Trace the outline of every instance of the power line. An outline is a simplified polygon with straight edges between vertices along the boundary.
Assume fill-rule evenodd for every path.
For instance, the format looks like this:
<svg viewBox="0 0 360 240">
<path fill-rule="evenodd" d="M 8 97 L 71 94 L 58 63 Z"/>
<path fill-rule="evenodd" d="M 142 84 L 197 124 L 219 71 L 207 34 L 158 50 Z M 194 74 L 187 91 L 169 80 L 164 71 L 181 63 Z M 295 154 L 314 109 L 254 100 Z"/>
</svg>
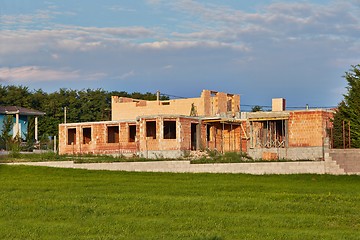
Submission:
<svg viewBox="0 0 360 240">
<path fill-rule="evenodd" d="M 184 99 L 188 97 L 186 97 L 178 96 L 164 93 L 160 93 L 161 96 L 165 96 L 173 98 L 179 98 Z"/>
<path fill-rule="evenodd" d="M 320 109 L 318 108 L 324 109 L 328 109 L 337 108 L 337 106 L 313 106 L 315 107 L 309 106 L 286 106 L 287 109 L 303 109 L 307 108 L 312 109 Z M 253 104 L 240 104 L 240 106 L 247 107 L 253 107 L 258 106 L 264 108 L 272 108 L 272 106 L 263 105 Z"/>
<path fill-rule="evenodd" d="M 306 105 L 307 106 L 286 106 L 287 109 L 304 109 L 308 108 L 311 109 L 330 109 L 337 108 L 337 106 L 314 106 L 314 107 Z M 272 108 L 272 106 L 267 105 L 249 104 L 240 104 L 241 107 L 253 107 L 258 106 L 264 108 Z M 185 99 L 189 97 L 186 97 L 180 96 L 164 93 L 160 93 L 161 96 L 166 96 L 170 98 L 176 98 Z"/>
</svg>

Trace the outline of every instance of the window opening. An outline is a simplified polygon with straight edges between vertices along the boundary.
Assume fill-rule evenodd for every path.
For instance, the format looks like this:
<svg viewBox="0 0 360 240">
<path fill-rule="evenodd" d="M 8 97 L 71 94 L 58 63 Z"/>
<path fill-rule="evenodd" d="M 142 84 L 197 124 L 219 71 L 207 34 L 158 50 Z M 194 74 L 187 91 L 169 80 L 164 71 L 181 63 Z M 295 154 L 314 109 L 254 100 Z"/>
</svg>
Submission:
<svg viewBox="0 0 360 240">
<path fill-rule="evenodd" d="M 91 141 L 91 128 L 83 128 L 83 144 L 89 144 Z"/>
<path fill-rule="evenodd" d="M 232 111 L 232 98 L 230 97 L 228 97 L 227 104 L 227 111 L 230 112 Z"/>
<path fill-rule="evenodd" d="M 135 142 L 136 134 L 136 125 L 129 125 L 129 142 Z"/>
<path fill-rule="evenodd" d="M 147 122 L 146 123 L 146 137 L 150 137 L 151 138 L 156 139 L 156 121 L 149 121 Z"/>
<path fill-rule="evenodd" d="M 252 133 L 254 144 L 256 147 L 275 148 L 284 148 L 286 145 L 286 121 L 284 120 L 267 120 L 269 121 L 264 121 L 254 122 L 253 124 L 253 128 Z"/>
<path fill-rule="evenodd" d="M 164 125 L 163 132 L 164 136 L 162 137 L 165 139 L 176 139 L 176 121 L 164 121 Z"/>
<path fill-rule="evenodd" d="M 70 129 L 68 129 L 68 143 L 66 144 L 70 145 L 74 144 L 75 146 L 76 142 L 76 129 L 74 128 Z"/>
<path fill-rule="evenodd" d="M 197 125 L 199 124 L 193 123 L 191 123 L 191 150 L 197 150 Z"/>
<path fill-rule="evenodd" d="M 211 125 L 206 125 L 207 127 L 207 140 L 208 142 L 211 141 Z"/>
<path fill-rule="evenodd" d="M 107 129 L 107 135 L 108 137 L 107 142 L 110 143 L 118 143 L 119 141 L 119 126 L 108 126 Z"/>
</svg>

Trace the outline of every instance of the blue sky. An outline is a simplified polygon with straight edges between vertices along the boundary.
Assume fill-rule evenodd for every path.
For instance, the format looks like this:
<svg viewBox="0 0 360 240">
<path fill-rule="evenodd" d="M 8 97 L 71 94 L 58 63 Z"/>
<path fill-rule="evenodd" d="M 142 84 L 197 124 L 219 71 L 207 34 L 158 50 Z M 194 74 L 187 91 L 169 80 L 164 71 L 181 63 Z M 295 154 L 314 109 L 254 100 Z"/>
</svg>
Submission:
<svg viewBox="0 0 360 240">
<path fill-rule="evenodd" d="M 207 89 L 241 94 L 241 105 L 270 105 L 272 97 L 286 97 L 288 106 L 335 106 L 342 98 L 342 94 L 346 92 L 346 82 L 342 77 L 353 65 L 360 64 L 360 0 L 341 1 L 335 0 L 302 1 L 266 0 L 253 1 L 227 0 L 218 1 L 182 0 L 173 1 L 157 0 L 101 0 L 54 1 L 32 0 L 0 0 L 0 84 L 7 85 L 13 84 L 26 86 L 32 89 L 41 88 L 49 93 L 61 88 L 82 89 L 87 88 L 125 91 L 154 92 L 158 90 L 164 93 L 185 97 L 198 97 L 202 89 Z"/>
</svg>

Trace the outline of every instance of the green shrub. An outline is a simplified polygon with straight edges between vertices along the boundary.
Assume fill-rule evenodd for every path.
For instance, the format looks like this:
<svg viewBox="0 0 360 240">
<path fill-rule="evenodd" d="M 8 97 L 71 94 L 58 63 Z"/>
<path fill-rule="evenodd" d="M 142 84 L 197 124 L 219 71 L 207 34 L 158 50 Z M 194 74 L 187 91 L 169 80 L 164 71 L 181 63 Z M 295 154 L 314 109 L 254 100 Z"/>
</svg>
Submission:
<svg viewBox="0 0 360 240">
<path fill-rule="evenodd" d="M 231 163 L 250 162 L 248 161 L 253 162 L 254 160 L 244 152 L 226 152 L 222 154 L 216 150 L 207 150 L 208 157 L 203 157 L 199 159 L 192 160 L 191 163 Z"/>
</svg>

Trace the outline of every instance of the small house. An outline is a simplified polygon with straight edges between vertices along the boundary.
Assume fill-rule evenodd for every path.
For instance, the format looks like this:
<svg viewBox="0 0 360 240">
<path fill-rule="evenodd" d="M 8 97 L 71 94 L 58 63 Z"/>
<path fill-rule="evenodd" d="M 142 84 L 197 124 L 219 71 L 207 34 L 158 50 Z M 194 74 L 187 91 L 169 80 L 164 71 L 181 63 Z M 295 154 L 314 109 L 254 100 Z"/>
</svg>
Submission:
<svg viewBox="0 0 360 240">
<path fill-rule="evenodd" d="M 45 115 L 45 113 L 37 110 L 22 107 L 14 106 L 0 106 L 0 130 L 1 132 L 3 128 L 5 123 L 6 116 L 10 116 L 12 120 L 12 124 L 10 132 L 14 139 L 18 135 L 21 139 L 25 140 L 28 134 L 28 130 L 29 116 L 33 116 L 35 119 L 35 132 L 34 136 L 36 141 L 38 140 L 38 117 L 41 116 Z"/>
</svg>

